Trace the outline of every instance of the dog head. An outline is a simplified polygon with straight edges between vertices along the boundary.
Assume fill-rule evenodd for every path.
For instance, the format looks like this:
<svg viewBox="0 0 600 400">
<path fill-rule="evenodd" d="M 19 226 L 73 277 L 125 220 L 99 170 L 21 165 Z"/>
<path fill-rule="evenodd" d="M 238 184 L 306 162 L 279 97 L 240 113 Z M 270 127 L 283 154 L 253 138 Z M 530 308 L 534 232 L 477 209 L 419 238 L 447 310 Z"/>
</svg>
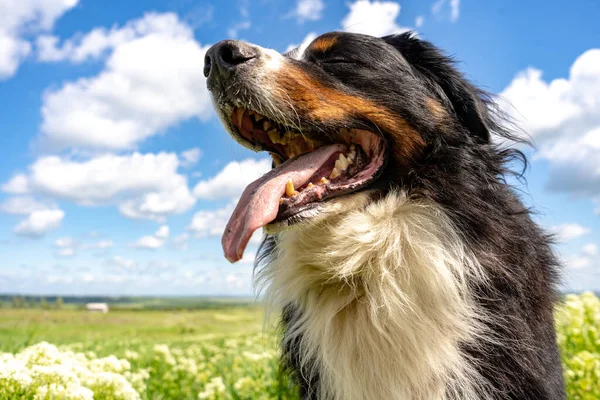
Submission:
<svg viewBox="0 0 600 400">
<path fill-rule="evenodd" d="M 225 254 L 230 261 L 239 260 L 252 233 L 261 226 L 272 232 L 316 219 L 345 212 L 394 188 L 410 186 L 422 167 L 442 148 L 462 149 L 490 145 L 491 131 L 502 129 L 495 124 L 484 94 L 469 84 L 453 67 L 452 62 L 432 45 L 408 33 L 380 38 L 343 32 L 331 32 L 318 37 L 304 49 L 299 48 L 284 54 L 240 41 L 222 41 L 210 48 L 206 55 L 204 71 L 216 110 L 227 130 L 242 145 L 256 151 L 268 151 L 273 159 L 273 170 L 248 186 L 241 198 L 222 237 Z"/>
</svg>

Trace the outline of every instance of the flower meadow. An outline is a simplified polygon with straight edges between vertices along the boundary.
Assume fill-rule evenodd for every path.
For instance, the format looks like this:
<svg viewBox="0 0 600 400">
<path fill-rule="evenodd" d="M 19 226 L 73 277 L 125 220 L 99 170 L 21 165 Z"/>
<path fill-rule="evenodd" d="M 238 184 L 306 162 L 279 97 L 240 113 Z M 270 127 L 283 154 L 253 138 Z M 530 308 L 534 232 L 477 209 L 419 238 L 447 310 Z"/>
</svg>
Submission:
<svg viewBox="0 0 600 400">
<path fill-rule="evenodd" d="M 15 354 L 4 353 L 0 354 L 0 399 L 25 399 L 46 400 L 63 399 L 86 400 L 98 399 L 115 400 L 158 399 L 290 399 L 298 396 L 288 380 L 280 373 L 273 337 L 259 334 L 233 337 L 180 347 L 159 344 L 134 350 L 124 350 L 122 358 L 111 355 L 100 358 L 94 351 L 77 351 L 82 345 L 58 346 L 43 342 L 27 347 Z"/>
<path fill-rule="evenodd" d="M 108 399 L 112 400 L 131 399 L 210 399 L 218 400 L 233 399 L 298 399 L 297 391 L 279 367 L 276 335 L 253 327 L 253 333 L 244 328 L 237 332 L 214 332 L 195 336 L 189 340 L 174 340 L 175 336 L 163 336 L 164 342 L 149 337 L 141 339 L 136 335 L 120 335 L 118 340 L 102 340 L 56 345 L 43 341 L 11 352 L 0 353 L 0 399 L 29 399 L 44 400 L 67 399 Z M 590 292 L 579 295 L 567 295 L 555 314 L 569 399 L 594 400 L 600 399 L 600 299 Z"/>
</svg>

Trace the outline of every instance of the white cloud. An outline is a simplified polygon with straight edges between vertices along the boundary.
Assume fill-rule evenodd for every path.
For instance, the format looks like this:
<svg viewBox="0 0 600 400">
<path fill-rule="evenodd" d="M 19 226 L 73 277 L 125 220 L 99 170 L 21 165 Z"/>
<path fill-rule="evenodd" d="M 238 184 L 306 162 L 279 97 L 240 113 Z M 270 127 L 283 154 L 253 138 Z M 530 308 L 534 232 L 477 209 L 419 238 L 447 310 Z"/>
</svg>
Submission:
<svg viewBox="0 0 600 400">
<path fill-rule="evenodd" d="M 30 190 L 28 186 L 28 182 L 27 177 L 23 174 L 17 174 L 6 183 L 1 186 L 0 189 L 5 192 L 13 194 L 28 194 Z"/>
<path fill-rule="evenodd" d="M 550 166 L 550 178 L 547 186 L 550 190 L 566 192 L 594 198 L 600 201 L 600 139 L 600 49 L 590 49 L 577 58 L 571 67 L 568 78 L 560 78 L 547 82 L 542 79 L 542 72 L 534 68 L 529 68 L 519 73 L 500 95 L 505 109 L 533 139 L 539 149 L 534 158 L 546 160 Z"/>
<path fill-rule="evenodd" d="M 431 9 L 433 14 L 438 17 L 445 17 L 445 15 L 449 15 L 450 21 L 455 22 L 459 19 L 460 13 L 460 0 L 438 0 L 433 4 Z"/>
<path fill-rule="evenodd" d="M 563 241 L 567 241 L 572 240 L 591 233 L 591 230 L 578 224 L 572 223 L 568 224 L 564 224 L 552 227 L 550 230 L 558 236 L 559 240 Z"/>
<path fill-rule="evenodd" d="M 563 262 L 567 269 L 572 270 L 576 270 L 585 269 L 578 274 L 578 277 L 584 281 L 587 279 L 593 281 L 596 277 L 592 277 L 598 272 L 593 269 L 588 267 L 596 267 L 600 266 L 600 250 L 597 244 L 589 243 L 584 245 L 578 253 L 565 258 Z M 572 280 L 575 275 L 572 271 L 570 276 L 567 276 L 568 280 Z"/>
<path fill-rule="evenodd" d="M 424 23 L 424 17 L 422 16 L 417 16 L 415 19 L 415 26 L 416 28 L 420 28 Z"/>
<path fill-rule="evenodd" d="M 143 196 L 126 201 L 120 204 L 119 208 L 122 214 L 127 217 L 133 219 L 149 219 L 161 222 L 165 222 L 167 216 L 173 214 L 179 214 L 185 212 L 195 204 L 195 200 L 186 185 L 181 184 L 173 191 L 156 192 L 144 194 Z"/>
<path fill-rule="evenodd" d="M 142 237 L 135 242 L 132 246 L 136 248 L 145 249 L 157 249 L 163 246 L 164 244 L 164 240 L 162 240 L 154 236 L 148 235 Z"/>
<path fill-rule="evenodd" d="M 168 226 L 164 225 L 160 227 L 155 234 L 155 235 L 157 238 L 165 240 L 169 238 L 170 231 Z"/>
<path fill-rule="evenodd" d="M 240 277 L 234 274 L 228 274 L 226 278 L 226 282 L 229 287 L 231 287 L 240 288 L 244 286 L 244 280 Z"/>
<path fill-rule="evenodd" d="M 173 238 L 173 239 L 171 243 L 174 248 L 178 250 L 185 250 L 187 249 L 189 244 L 188 243 L 190 236 L 188 233 L 183 233 Z"/>
<path fill-rule="evenodd" d="M 165 132 L 167 128 L 187 119 L 195 117 L 205 120 L 213 113 L 202 70 L 207 46 L 202 47 L 194 39 L 193 31 L 174 14 L 147 14 L 143 18 L 129 22 L 125 26 L 109 30 L 98 28 L 80 38 L 68 40 L 59 47 L 55 38 L 40 39 L 40 58 L 47 61 L 66 60 L 78 62 L 88 59 L 96 59 L 109 52 L 104 69 L 96 76 L 65 83 L 61 88 L 48 90 L 43 96 L 41 138 L 42 148 L 57 150 L 69 147 L 112 150 L 133 148 L 148 137 Z"/>
<path fill-rule="evenodd" d="M 94 243 L 90 245 L 90 247 L 104 250 L 107 249 L 114 247 L 114 242 L 109 240 L 101 240 L 99 241 Z"/>
<path fill-rule="evenodd" d="M 307 21 L 314 21 L 318 20 L 322 18 L 324 8 L 324 4 L 322 0 L 297 0 L 296 7 L 294 13 L 300 23 Z"/>
<path fill-rule="evenodd" d="M 304 51 L 308 46 L 317 36 L 316 32 L 311 32 L 306 35 L 306 36 L 302 42 L 303 43 L 297 44 L 291 44 L 285 49 L 284 53 L 288 52 L 298 47 L 298 54 L 302 54 Z"/>
<path fill-rule="evenodd" d="M 227 32 L 229 37 L 233 39 L 237 38 L 240 31 L 249 29 L 252 25 L 249 16 L 250 16 L 247 2 L 245 2 L 239 10 L 240 14 L 239 22 L 232 26 Z"/>
<path fill-rule="evenodd" d="M 28 218 L 19 223 L 14 229 L 15 234 L 22 236 L 35 237 L 40 237 L 49 231 L 57 229 L 60 225 L 65 215 L 65 213 L 61 210 L 38 210 L 40 211 L 35 211 L 29 214 Z"/>
<path fill-rule="evenodd" d="M 38 60 L 46 62 L 55 62 L 68 60 L 73 63 L 79 63 L 90 60 L 96 60 L 106 56 L 108 52 L 130 42 L 153 35 L 185 40 L 190 38 L 190 28 L 179 20 L 176 14 L 169 13 L 163 14 L 147 13 L 143 18 L 132 20 L 121 27 L 113 27 L 109 30 L 103 27 L 96 28 L 84 35 L 78 33 L 74 38 L 66 40 L 61 44 L 56 36 L 41 36 L 37 38 Z"/>
<path fill-rule="evenodd" d="M 256 256 L 256 251 L 251 251 L 248 249 L 246 249 L 242 258 L 237 262 L 240 264 L 253 264 L 255 260 Z"/>
<path fill-rule="evenodd" d="M 187 168 L 192 166 L 196 164 L 201 158 L 203 153 L 202 152 L 199 148 L 193 148 L 182 152 L 180 155 L 181 162 L 181 166 Z"/>
<path fill-rule="evenodd" d="M 137 263 L 133 260 L 129 259 L 116 255 L 107 260 L 107 263 L 122 269 L 130 270 L 134 269 L 137 265 Z"/>
<path fill-rule="evenodd" d="M 0 211 L 8 214 L 23 215 L 29 214 L 35 211 L 50 209 L 55 207 L 47 204 L 36 201 L 33 197 L 29 196 L 17 196 L 13 197 L 7 198 L 4 202 L 0 203 Z"/>
<path fill-rule="evenodd" d="M 197 237 L 217 236 L 221 236 L 228 221 L 235 207 L 235 203 L 233 202 L 224 207 L 213 211 L 202 210 L 195 213 L 190 224 L 187 229 L 193 233 Z"/>
<path fill-rule="evenodd" d="M 65 248 L 74 247 L 78 245 L 78 243 L 71 237 L 66 237 L 62 238 L 59 238 L 55 240 L 55 246 L 59 248 Z"/>
<path fill-rule="evenodd" d="M 580 269 L 588 267 L 592 265 L 592 261 L 589 257 L 579 256 L 572 256 L 574 257 L 569 257 L 564 260 L 565 265 L 569 269 Z"/>
<path fill-rule="evenodd" d="M 55 254 L 60 257 L 70 257 L 74 256 L 75 252 L 73 248 L 61 248 L 56 251 Z"/>
<path fill-rule="evenodd" d="M 236 24 L 228 30 L 228 36 L 233 39 L 234 39 L 238 37 L 240 31 L 245 30 L 251 28 L 251 23 L 249 20 L 245 20 Z"/>
<path fill-rule="evenodd" d="M 29 167 L 27 175 L 19 174 L 4 185 L 3 189 L 12 189 L 16 186 L 26 187 L 31 191 L 59 199 L 72 201 L 78 204 L 90 206 L 117 203 L 122 214 L 130 218 L 143 219 L 164 220 L 168 215 L 185 212 L 196 203 L 187 186 L 187 178 L 177 173 L 179 162 L 177 155 L 170 153 L 146 154 L 134 153 L 122 156 L 106 154 L 82 162 L 56 156 L 42 157 Z M 19 181 L 19 185 L 15 185 L 15 181 Z"/>
<path fill-rule="evenodd" d="M 31 46 L 26 37 L 42 32 L 46 32 L 52 29 L 56 20 L 69 10 L 77 5 L 78 0 L 41 0 L 18 1 L 2 0 L 0 4 L 0 80 L 8 78 L 15 74 L 20 64 L 31 52 Z"/>
<path fill-rule="evenodd" d="M 133 247 L 143 249 L 157 249 L 163 247 L 169 237 L 170 233 L 169 226 L 163 225 L 152 235 L 147 235 L 142 237 L 132 244 Z"/>
<path fill-rule="evenodd" d="M 190 224 L 187 228 L 187 230 L 193 233 L 196 238 L 215 237 L 221 237 L 229 219 L 237 203 L 236 199 L 226 206 L 216 210 L 202 210 L 195 213 Z M 249 240 L 249 244 L 258 244 L 261 242 L 263 234 L 262 229 L 257 229 Z"/>
<path fill-rule="evenodd" d="M 55 239 L 55 245 L 57 248 L 55 255 L 59 257 L 70 257 L 74 256 L 75 252 L 75 248 L 79 246 L 79 243 L 70 237 L 66 237 L 62 238 Z"/>
<path fill-rule="evenodd" d="M 265 159 L 257 160 L 253 159 L 247 159 L 241 162 L 233 161 L 229 163 L 214 177 L 210 179 L 201 181 L 194 187 L 193 192 L 198 198 L 212 200 L 220 198 L 234 198 L 240 196 L 246 186 L 260 177 L 271 169 L 271 159 Z"/>
<path fill-rule="evenodd" d="M 349 5 L 350 11 L 342 21 L 342 26 L 344 30 L 348 32 L 361 33 L 379 37 L 391 34 L 404 32 L 409 29 L 398 25 L 396 21 L 400 13 L 400 4 L 392 1 L 380 1 L 358 0 Z"/>
<path fill-rule="evenodd" d="M 54 245 L 59 249 L 54 253 L 58 256 L 63 257 L 69 257 L 75 254 L 76 250 L 83 249 L 91 249 L 108 250 L 114 246 L 113 242 L 109 240 L 101 240 L 91 243 L 82 243 L 75 239 L 71 237 L 65 237 L 56 239 Z"/>
<path fill-rule="evenodd" d="M 599 249 L 597 245 L 592 243 L 589 243 L 582 248 L 582 253 L 587 256 L 595 256 L 599 254 Z"/>
</svg>

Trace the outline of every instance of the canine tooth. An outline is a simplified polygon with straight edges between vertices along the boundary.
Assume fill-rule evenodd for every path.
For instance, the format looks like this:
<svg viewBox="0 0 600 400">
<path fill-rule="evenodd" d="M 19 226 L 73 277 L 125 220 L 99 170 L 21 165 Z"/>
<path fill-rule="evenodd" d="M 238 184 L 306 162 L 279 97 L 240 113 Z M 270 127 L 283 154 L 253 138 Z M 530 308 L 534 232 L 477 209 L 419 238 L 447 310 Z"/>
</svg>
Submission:
<svg viewBox="0 0 600 400">
<path fill-rule="evenodd" d="M 255 113 L 254 117 L 257 122 L 258 122 L 264 119 L 265 117 L 259 114 Z"/>
<path fill-rule="evenodd" d="M 263 121 L 263 128 L 265 131 L 269 129 L 271 127 L 271 123 L 267 120 Z"/>
<path fill-rule="evenodd" d="M 284 198 L 280 198 L 279 203 L 280 205 L 284 203 Z"/>
<path fill-rule="evenodd" d="M 352 164 L 354 161 L 356 157 L 356 149 L 354 145 L 352 144 L 350 147 L 350 151 L 347 157 L 348 163 L 348 164 Z"/>
<path fill-rule="evenodd" d="M 307 186 L 307 188 L 311 188 L 315 186 L 314 185 L 311 181 Z"/>
<path fill-rule="evenodd" d="M 270 140 L 275 144 L 280 143 L 280 139 L 278 131 L 276 129 L 272 129 L 266 132 Z"/>
<path fill-rule="evenodd" d="M 242 121 L 244 113 L 245 110 L 241 108 L 237 107 L 235 111 L 238 124 L 238 126 L 242 127 Z"/>
<path fill-rule="evenodd" d="M 329 183 L 329 180 L 324 177 L 323 176 L 319 182 L 320 184 L 324 184 L 324 185 Z"/>
<path fill-rule="evenodd" d="M 340 176 L 341 174 L 340 170 L 338 168 L 334 168 L 329 176 L 330 179 L 334 179 Z"/>
<path fill-rule="evenodd" d="M 288 197 L 291 197 L 297 194 L 297 193 L 294 188 L 293 181 L 290 179 L 289 179 L 286 184 L 285 192 Z"/>
<path fill-rule="evenodd" d="M 346 170 L 346 167 L 347 169 L 349 163 L 347 159 L 344 155 L 345 154 L 340 153 L 338 160 L 336 160 L 336 168 L 338 163 L 339 163 L 341 167 L 342 168 L 338 167 L 341 171 Z"/>
</svg>

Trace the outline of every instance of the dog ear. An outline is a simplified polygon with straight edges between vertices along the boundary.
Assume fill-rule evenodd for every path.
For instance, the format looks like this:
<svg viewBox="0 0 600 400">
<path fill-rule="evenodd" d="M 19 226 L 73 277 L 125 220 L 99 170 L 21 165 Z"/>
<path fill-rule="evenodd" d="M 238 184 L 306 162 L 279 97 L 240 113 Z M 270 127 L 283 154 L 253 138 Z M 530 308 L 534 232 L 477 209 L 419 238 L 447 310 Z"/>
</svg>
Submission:
<svg viewBox="0 0 600 400">
<path fill-rule="evenodd" d="M 431 85 L 433 90 L 442 98 L 443 102 L 450 105 L 460 123 L 464 126 L 482 143 L 490 143 L 490 130 L 494 128 L 495 124 L 488 108 L 491 104 L 486 93 L 476 88 L 467 81 L 455 67 L 453 60 L 445 55 L 431 43 L 417 38 L 411 31 L 403 34 L 386 36 L 382 39 L 397 49 L 412 67 Z"/>
</svg>

